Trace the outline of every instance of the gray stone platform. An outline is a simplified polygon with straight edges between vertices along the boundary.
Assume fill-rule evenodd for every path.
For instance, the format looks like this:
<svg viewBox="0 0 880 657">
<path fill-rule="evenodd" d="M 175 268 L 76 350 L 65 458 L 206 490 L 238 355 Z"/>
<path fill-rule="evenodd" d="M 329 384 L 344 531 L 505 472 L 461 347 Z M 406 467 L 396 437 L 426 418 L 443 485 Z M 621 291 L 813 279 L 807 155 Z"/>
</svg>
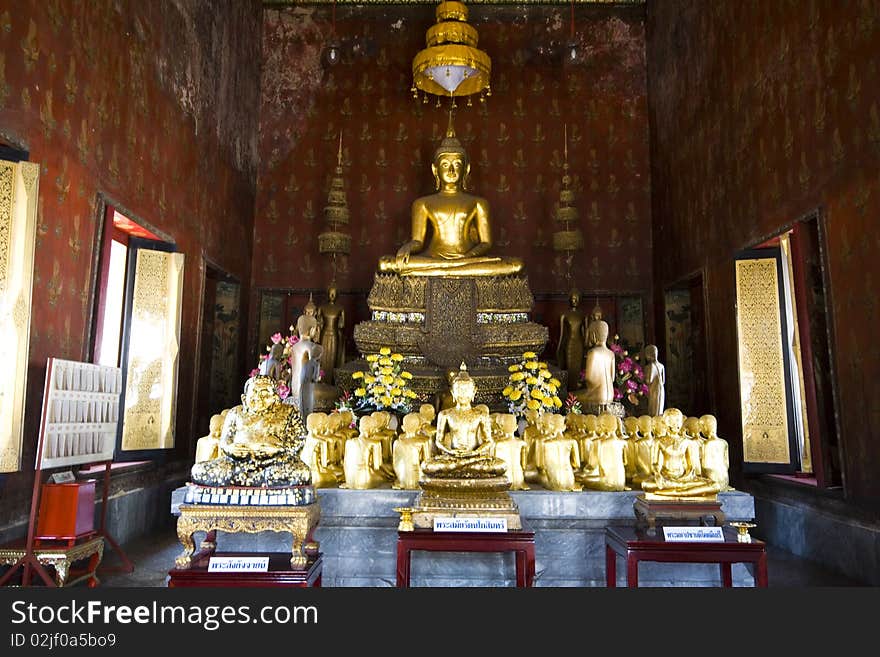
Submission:
<svg viewBox="0 0 880 657">
<path fill-rule="evenodd" d="M 633 500 L 641 491 L 611 492 L 590 491 L 564 493 L 537 489 L 510 493 L 519 506 L 522 521 L 536 533 L 536 586 L 605 586 L 604 529 L 607 525 L 634 525 Z M 321 518 L 315 534 L 324 556 L 323 585 L 339 587 L 394 586 L 396 582 L 396 547 L 398 515 L 392 508 L 413 505 L 418 492 L 389 489 L 352 490 L 318 489 Z M 415 552 L 412 557 L 412 586 L 514 586 L 513 554 L 451 553 Z M 719 566 L 712 564 L 668 564 L 640 563 L 640 586 L 720 586 Z M 218 551 L 286 551 L 290 545 L 289 535 L 266 532 L 259 534 L 221 534 L 218 538 Z M 751 520 L 755 517 L 753 496 L 742 492 L 732 491 L 718 495 L 727 520 Z M 743 564 L 733 564 L 734 586 L 750 586 L 754 583 L 751 568 Z M 178 488 L 172 495 L 171 512 L 176 515 L 185 488 Z M 625 585 L 625 570 L 621 560 L 618 564 L 619 586 Z"/>
</svg>

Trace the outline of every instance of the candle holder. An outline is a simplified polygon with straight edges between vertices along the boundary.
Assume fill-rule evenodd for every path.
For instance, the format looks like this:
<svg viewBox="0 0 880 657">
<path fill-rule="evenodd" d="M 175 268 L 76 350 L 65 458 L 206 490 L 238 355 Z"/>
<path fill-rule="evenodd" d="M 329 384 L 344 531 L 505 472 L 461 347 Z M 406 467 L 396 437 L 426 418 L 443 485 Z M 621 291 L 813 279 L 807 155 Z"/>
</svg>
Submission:
<svg viewBox="0 0 880 657">
<path fill-rule="evenodd" d="M 730 522 L 729 524 L 737 529 L 737 542 L 744 543 L 751 543 L 752 539 L 749 533 L 749 529 L 756 527 L 756 524 L 749 522 Z"/>
<path fill-rule="evenodd" d="M 409 507 L 396 507 L 392 509 L 401 515 L 398 527 L 398 531 L 414 531 L 413 519 L 412 515 L 413 509 Z"/>
</svg>

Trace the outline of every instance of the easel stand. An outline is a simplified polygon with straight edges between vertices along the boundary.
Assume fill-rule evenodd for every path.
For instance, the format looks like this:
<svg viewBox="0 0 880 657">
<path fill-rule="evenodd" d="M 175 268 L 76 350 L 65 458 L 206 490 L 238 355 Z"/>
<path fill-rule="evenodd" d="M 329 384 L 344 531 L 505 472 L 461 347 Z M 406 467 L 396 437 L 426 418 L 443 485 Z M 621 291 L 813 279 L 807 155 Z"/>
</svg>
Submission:
<svg viewBox="0 0 880 657">
<path fill-rule="evenodd" d="M 37 446 L 37 456 L 33 484 L 31 507 L 29 515 L 27 536 L 23 554 L 0 579 L 0 586 L 7 584 L 19 569 L 22 569 L 21 586 L 28 587 L 34 570 L 46 586 L 55 587 L 56 583 L 36 556 L 37 528 L 37 517 L 40 506 L 40 498 L 43 481 L 43 459 L 47 425 L 50 421 L 48 417 L 52 404 L 50 392 L 55 381 L 56 359 L 50 358 L 48 362 L 45 382 L 42 413 Z M 83 538 L 92 539 L 97 535 L 106 539 L 121 558 L 123 565 L 119 570 L 123 572 L 132 572 L 134 568 L 131 562 L 119 545 L 106 529 L 106 524 L 109 490 L 111 460 L 104 460 L 105 468 L 101 523 L 98 532 L 91 532 L 84 537 L 77 536 L 77 539 Z M 73 546 L 74 540 L 68 547 Z"/>
<path fill-rule="evenodd" d="M 101 522 L 98 534 L 104 537 L 123 563 L 119 566 L 109 567 L 103 566 L 98 569 L 103 573 L 115 573 L 119 572 L 130 573 L 134 571 L 134 565 L 127 556 L 125 552 L 109 532 L 106 528 L 106 524 L 110 481 L 111 461 L 106 461 L 103 488 L 102 501 Z"/>
</svg>

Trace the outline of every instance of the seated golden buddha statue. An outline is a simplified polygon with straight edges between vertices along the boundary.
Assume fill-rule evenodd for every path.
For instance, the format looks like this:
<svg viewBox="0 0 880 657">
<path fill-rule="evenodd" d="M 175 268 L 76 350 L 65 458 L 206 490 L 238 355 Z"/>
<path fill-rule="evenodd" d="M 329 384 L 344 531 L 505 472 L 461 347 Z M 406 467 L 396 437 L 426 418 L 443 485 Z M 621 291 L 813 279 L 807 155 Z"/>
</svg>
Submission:
<svg viewBox="0 0 880 657">
<path fill-rule="evenodd" d="M 191 482 L 211 486 L 266 486 L 273 487 L 311 484 L 310 468 L 300 460 L 299 454 L 303 447 L 305 430 L 299 410 L 293 405 L 284 404 L 277 394 L 275 380 L 268 376 L 257 375 L 247 380 L 241 405 L 230 409 L 225 420 L 218 445 L 219 454 L 218 458 L 194 464 L 191 471 Z"/>
<path fill-rule="evenodd" d="M 486 408 L 471 407 L 476 393 L 475 383 L 468 373 L 466 365 L 462 363 L 459 371 L 451 380 L 451 392 L 455 405 L 438 413 L 435 443 L 438 453 L 423 465 L 423 473 L 428 477 L 474 479 L 504 476 L 506 469 L 505 463 L 492 455 L 493 443 L 489 413 Z"/>
<path fill-rule="evenodd" d="M 209 461 L 219 456 L 219 443 L 224 422 L 229 409 L 225 409 L 218 414 L 213 415 L 210 419 L 209 424 L 209 435 L 200 438 L 197 442 L 195 457 L 195 462 Z"/>
<path fill-rule="evenodd" d="M 506 466 L 506 476 L 511 485 L 509 490 L 529 490 L 525 482 L 524 473 L 527 457 L 527 446 L 524 440 L 515 435 L 517 427 L 517 419 L 514 414 L 500 413 L 491 414 L 494 440 L 493 455 L 503 461 Z"/>
<path fill-rule="evenodd" d="M 541 453 L 540 460 L 540 482 L 543 487 L 549 490 L 564 491 L 578 491 L 583 487 L 575 482 L 575 471 L 581 467 L 581 461 L 577 441 L 565 435 L 566 417 L 560 414 L 546 413 L 544 420 L 545 431 L 540 447 Z"/>
<path fill-rule="evenodd" d="M 301 455 L 302 460 L 310 469 L 313 484 L 316 488 L 334 486 L 339 482 L 339 472 L 334 468 L 333 459 L 335 455 L 336 447 L 330 425 L 330 416 L 322 412 L 310 413 L 306 420 L 307 433 Z"/>
<path fill-rule="evenodd" d="M 627 441 L 621 436 L 624 432 L 622 423 L 620 419 L 608 413 L 598 415 L 597 421 L 599 433 L 599 438 L 593 442 L 592 447 L 596 464 L 595 474 L 582 478 L 585 487 L 593 490 L 618 491 L 627 490 L 626 483 L 626 473 Z"/>
<path fill-rule="evenodd" d="M 397 489 L 417 489 L 421 471 L 421 465 L 429 458 L 428 446 L 419 431 L 422 425 L 422 417 L 417 413 L 409 413 L 402 418 L 402 435 L 394 442 L 392 460 L 395 478 L 392 488 Z"/>
<path fill-rule="evenodd" d="M 486 199 L 466 193 L 470 166 L 467 152 L 455 135 L 451 116 L 446 136 L 434 153 L 432 167 L 437 193 L 416 199 L 412 204 L 411 217 L 411 240 L 399 248 L 396 255 L 379 258 L 379 271 L 387 273 L 395 273 L 405 276 L 500 276 L 520 273 L 524 263 L 519 259 L 487 255 L 492 246 L 489 205 Z"/>
<path fill-rule="evenodd" d="M 703 437 L 701 456 L 702 460 L 702 473 L 704 477 L 718 486 L 719 491 L 731 490 L 729 483 L 729 447 L 727 441 L 717 436 L 717 419 L 712 415 L 708 414 L 700 417 L 700 432 Z"/>
<path fill-rule="evenodd" d="M 378 421 L 375 417 L 365 415 L 360 418 L 359 426 L 360 432 L 358 436 L 350 438 L 346 441 L 343 461 L 344 475 L 344 482 L 339 488 L 358 489 L 368 489 L 378 487 L 388 479 L 383 471 L 382 448 L 381 441 L 374 438 L 374 434 L 378 427 Z"/>
<path fill-rule="evenodd" d="M 655 433 L 655 446 L 652 478 L 642 482 L 642 489 L 656 497 L 691 498 L 714 499 L 716 494 L 720 489 L 719 485 L 697 474 L 697 465 L 692 459 L 692 450 L 682 425 L 684 417 L 680 410 L 673 408 L 665 410 L 662 416 L 661 433 L 664 424 L 666 430 L 665 435 L 659 436 Z"/>
</svg>

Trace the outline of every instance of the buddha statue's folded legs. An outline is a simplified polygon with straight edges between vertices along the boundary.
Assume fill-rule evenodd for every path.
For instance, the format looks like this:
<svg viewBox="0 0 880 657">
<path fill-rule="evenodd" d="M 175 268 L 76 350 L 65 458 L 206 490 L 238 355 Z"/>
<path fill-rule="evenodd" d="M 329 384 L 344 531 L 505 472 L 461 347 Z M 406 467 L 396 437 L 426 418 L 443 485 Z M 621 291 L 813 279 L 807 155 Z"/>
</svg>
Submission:
<svg viewBox="0 0 880 657">
<path fill-rule="evenodd" d="M 442 259 L 423 256 L 410 256 L 407 260 L 394 256 L 385 256 L 379 259 L 379 271 L 385 273 L 397 273 L 403 276 L 500 276 L 516 274 L 523 270 L 523 262 L 517 259 L 489 256 Z"/>
</svg>

